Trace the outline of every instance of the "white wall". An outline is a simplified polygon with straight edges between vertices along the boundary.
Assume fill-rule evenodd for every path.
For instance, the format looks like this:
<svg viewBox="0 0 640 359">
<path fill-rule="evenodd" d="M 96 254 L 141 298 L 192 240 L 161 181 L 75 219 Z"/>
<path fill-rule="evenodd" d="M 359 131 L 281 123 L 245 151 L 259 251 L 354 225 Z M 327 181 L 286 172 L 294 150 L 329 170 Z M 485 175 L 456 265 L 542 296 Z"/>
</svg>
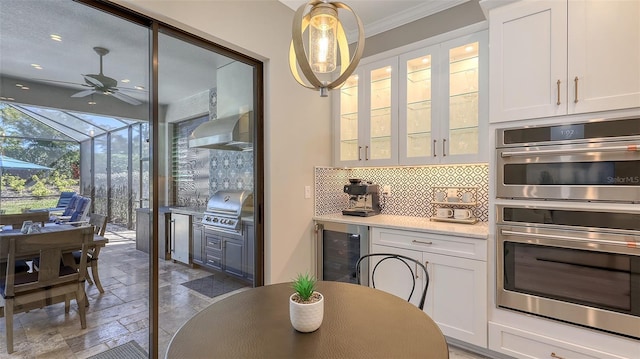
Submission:
<svg viewBox="0 0 640 359">
<path fill-rule="evenodd" d="M 297 84 L 290 74 L 288 66 L 288 50 L 291 34 L 292 10 L 275 0 L 245 1 L 134 0 L 114 0 L 119 4 L 213 41 L 252 56 L 264 62 L 265 98 L 265 278 L 266 284 L 289 281 L 299 272 L 313 272 L 312 220 L 313 212 L 313 199 L 304 199 L 304 185 L 313 185 L 313 167 L 331 165 L 331 126 L 330 97 L 322 98 L 315 92 L 304 88 Z"/>
</svg>

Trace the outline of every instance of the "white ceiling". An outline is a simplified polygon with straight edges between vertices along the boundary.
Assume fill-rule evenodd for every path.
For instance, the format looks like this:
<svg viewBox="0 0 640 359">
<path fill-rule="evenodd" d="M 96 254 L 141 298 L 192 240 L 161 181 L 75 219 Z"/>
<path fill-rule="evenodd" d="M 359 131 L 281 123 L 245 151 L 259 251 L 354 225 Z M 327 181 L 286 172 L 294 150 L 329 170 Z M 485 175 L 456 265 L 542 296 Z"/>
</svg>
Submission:
<svg viewBox="0 0 640 359">
<path fill-rule="evenodd" d="M 0 0 L 0 75 L 23 79 L 33 88 L 34 84 L 63 86 L 77 92 L 88 88 L 72 83 L 85 84 L 82 74 L 99 74 L 100 58 L 92 48 L 97 46 L 107 48 L 110 52 L 103 57 L 103 74 L 118 80 L 118 87 L 131 88 L 138 85 L 149 87 L 149 32 L 147 28 L 113 16 L 105 16 L 102 12 L 72 1 L 30 1 Z M 215 86 L 215 69 L 231 61 L 226 57 L 170 37 L 161 35 L 159 41 L 159 74 L 162 86 L 159 90 L 159 101 L 164 104 L 173 102 L 207 90 Z M 125 93 L 146 102 L 149 94 L 145 91 L 124 90 Z M 17 90 L 11 89 L 0 96 L 15 98 L 19 103 L 20 90 L 13 96 L 7 92 Z M 51 33 L 62 36 L 62 41 L 53 41 L 50 37 Z M 39 64 L 42 69 L 36 69 L 30 64 Z M 130 83 L 123 83 L 122 79 L 129 79 Z M 86 102 L 88 98 L 74 100 Z M 51 81 L 67 82 L 57 84 Z"/>
<path fill-rule="evenodd" d="M 82 74 L 97 74 L 99 70 L 99 57 L 92 48 L 98 46 L 106 48 L 110 51 L 103 59 L 103 74 L 119 81 L 118 86 L 132 88 L 137 85 L 148 87 L 149 82 L 148 55 L 148 31 L 140 26 L 112 16 L 105 16 L 99 11 L 71 1 L 30 1 L 0 0 L 0 75 L 21 79 L 30 85 L 52 85 L 52 81 L 65 82 L 55 84 L 75 92 L 88 89 L 78 84 L 85 83 Z M 179 41 L 171 41 L 166 38 L 160 42 L 159 74 L 161 87 L 159 93 L 160 103 L 168 103 L 206 91 L 215 85 L 215 69 L 232 60 L 195 46 Z M 415 1 L 393 0 L 344 0 L 361 18 L 364 24 L 366 36 L 371 36 L 470 0 L 429 0 Z M 0 96 L 17 98 L 22 93 L 11 84 L 3 87 L 3 92 Z M 343 21 L 347 33 L 355 33 L 356 27 L 352 17 L 345 17 Z M 279 0 L 294 10 L 305 2 L 298 0 Z M 125 92 L 145 102 L 148 97 L 146 92 Z M 50 39 L 51 33 L 62 36 L 62 41 L 58 42 Z M 30 64 L 39 64 L 43 69 L 35 69 Z M 129 79 L 130 83 L 122 83 L 122 79 Z M 87 98 L 73 100 L 86 102 Z"/>
<path fill-rule="evenodd" d="M 365 31 L 365 37 L 369 37 L 447 9 L 452 7 L 470 1 L 468 0 L 421 0 L 417 1 L 395 0 L 341 0 L 347 5 L 356 13 L 363 23 Z M 350 41 L 357 39 L 357 26 L 354 17 L 346 12 L 339 10 L 339 16 L 345 30 Z M 295 11 L 302 5 L 308 3 L 308 1 L 300 0 L 278 0 Z"/>
</svg>

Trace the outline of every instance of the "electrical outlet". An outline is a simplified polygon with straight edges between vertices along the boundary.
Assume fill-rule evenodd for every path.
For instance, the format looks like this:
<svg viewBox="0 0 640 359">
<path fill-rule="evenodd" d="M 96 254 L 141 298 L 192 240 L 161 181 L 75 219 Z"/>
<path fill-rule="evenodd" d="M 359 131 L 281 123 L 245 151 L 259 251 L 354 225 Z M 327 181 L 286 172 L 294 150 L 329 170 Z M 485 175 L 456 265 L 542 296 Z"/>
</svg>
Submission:
<svg viewBox="0 0 640 359">
<path fill-rule="evenodd" d="M 305 199 L 310 199 L 311 197 L 311 187 L 307 185 L 307 186 L 304 187 L 304 193 Z"/>
<path fill-rule="evenodd" d="M 383 195 L 388 196 L 386 197 L 391 197 L 391 186 L 389 185 L 383 185 L 383 189 L 382 191 Z"/>
</svg>

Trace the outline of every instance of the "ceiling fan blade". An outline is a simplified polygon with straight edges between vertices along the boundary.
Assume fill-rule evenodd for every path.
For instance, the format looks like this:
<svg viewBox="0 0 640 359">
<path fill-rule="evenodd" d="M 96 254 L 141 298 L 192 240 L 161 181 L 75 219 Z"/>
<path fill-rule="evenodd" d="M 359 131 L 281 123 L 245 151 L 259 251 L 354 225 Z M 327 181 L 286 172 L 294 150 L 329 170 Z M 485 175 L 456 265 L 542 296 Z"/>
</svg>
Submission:
<svg viewBox="0 0 640 359">
<path fill-rule="evenodd" d="M 87 87 L 92 87 L 86 83 L 84 84 L 73 82 L 62 81 L 45 79 L 35 78 L 32 79 L 32 81 L 41 82 L 47 82 L 56 83 L 73 85 Z"/>
<path fill-rule="evenodd" d="M 119 92 L 115 89 L 113 89 L 108 93 L 111 95 L 118 99 L 119 99 L 132 105 L 139 105 L 143 103 L 140 101 L 128 95 Z"/>
<path fill-rule="evenodd" d="M 83 97 L 96 93 L 95 89 L 90 89 L 88 90 L 84 90 L 76 93 L 70 96 L 73 97 Z"/>
<path fill-rule="evenodd" d="M 90 76 L 89 76 L 82 74 L 83 78 L 88 82 L 96 86 L 101 87 L 105 87 L 103 83 L 98 80 Z"/>
</svg>

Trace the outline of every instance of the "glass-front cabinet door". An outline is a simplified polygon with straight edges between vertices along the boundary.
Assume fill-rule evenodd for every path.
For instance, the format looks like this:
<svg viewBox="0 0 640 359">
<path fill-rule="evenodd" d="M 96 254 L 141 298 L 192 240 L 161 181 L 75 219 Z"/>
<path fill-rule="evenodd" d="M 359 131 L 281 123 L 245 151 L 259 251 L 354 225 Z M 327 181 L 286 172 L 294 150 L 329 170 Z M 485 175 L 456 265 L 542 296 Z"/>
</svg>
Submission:
<svg viewBox="0 0 640 359">
<path fill-rule="evenodd" d="M 485 158 L 484 147 L 481 143 L 485 133 L 487 118 L 487 97 L 488 91 L 486 75 L 488 66 L 487 37 L 487 32 L 483 31 L 472 35 L 460 38 L 441 44 L 442 63 L 444 76 L 441 80 L 442 85 L 440 92 L 444 97 L 442 117 L 443 123 L 441 134 L 443 143 L 441 149 L 444 162 L 476 162 Z"/>
<path fill-rule="evenodd" d="M 340 89 L 338 93 L 339 99 L 339 113 L 337 117 L 337 124 L 336 129 L 338 138 L 336 152 L 336 161 L 346 165 L 357 165 L 361 157 L 359 139 L 359 125 L 360 123 L 358 115 L 360 94 L 362 88 L 359 84 L 361 77 L 357 71 L 348 78 L 344 85 Z"/>
<path fill-rule="evenodd" d="M 398 99 L 397 91 L 398 77 L 397 58 L 393 58 L 376 62 L 363 66 L 365 78 L 365 97 L 363 102 L 366 109 L 365 120 L 362 127 L 366 141 L 363 142 L 363 157 L 365 166 L 384 165 L 390 165 L 397 164 L 398 153 L 397 149 L 398 129 L 397 99 Z"/>
<path fill-rule="evenodd" d="M 365 63 L 359 67 L 357 73 L 351 76 L 334 99 L 335 137 L 335 165 L 348 167 L 367 166 L 417 165 L 486 162 L 488 158 L 487 146 L 482 145 L 482 139 L 487 138 L 488 108 L 488 68 L 487 31 L 485 30 L 448 41 L 421 48 L 379 61 Z"/>
<path fill-rule="evenodd" d="M 437 106 L 434 107 L 436 92 L 433 87 L 437 85 L 438 64 L 437 55 L 438 45 L 404 54 L 399 57 L 401 83 L 399 87 L 400 98 L 399 115 L 399 158 L 400 164 L 418 164 L 435 163 L 439 161 L 435 152 L 438 131 L 437 116 Z"/>
<path fill-rule="evenodd" d="M 397 57 L 361 66 L 345 83 L 339 91 L 334 108 L 340 113 L 334 114 L 336 120 L 334 128 L 337 132 L 334 150 L 335 154 L 334 162 L 338 166 L 356 167 L 361 166 L 381 166 L 397 164 L 398 154 L 398 149 L 397 78 Z"/>
</svg>

